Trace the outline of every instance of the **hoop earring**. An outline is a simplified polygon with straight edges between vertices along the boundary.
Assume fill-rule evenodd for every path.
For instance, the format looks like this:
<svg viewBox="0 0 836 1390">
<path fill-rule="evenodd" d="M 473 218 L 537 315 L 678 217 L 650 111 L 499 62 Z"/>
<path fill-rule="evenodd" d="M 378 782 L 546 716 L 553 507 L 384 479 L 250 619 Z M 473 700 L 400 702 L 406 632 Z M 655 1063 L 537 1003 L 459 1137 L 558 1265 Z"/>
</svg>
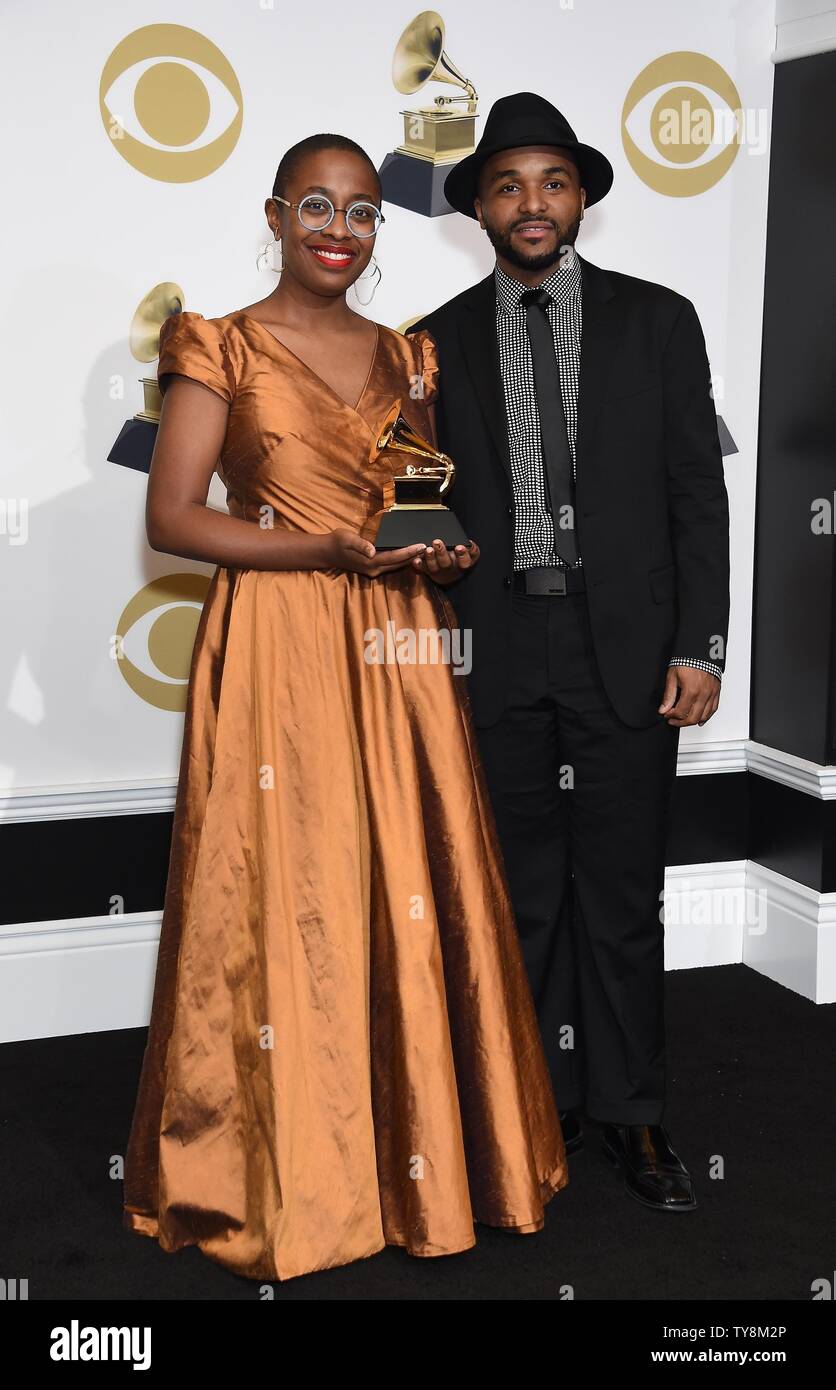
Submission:
<svg viewBox="0 0 836 1390">
<path fill-rule="evenodd" d="M 371 302 L 378 286 L 382 278 L 382 273 L 376 259 L 373 253 L 370 262 L 372 268 L 371 275 L 367 275 L 365 272 L 353 282 L 353 287 L 358 303 L 364 307 L 368 306 Z M 368 279 L 373 279 L 374 283 L 370 294 L 365 299 L 361 297 L 357 291 L 357 285 Z"/>
<path fill-rule="evenodd" d="M 256 266 L 259 271 L 269 269 L 277 273 L 281 273 L 285 267 L 280 237 L 276 234 L 272 240 L 265 243 L 262 247 L 256 259 Z M 277 251 L 281 262 L 277 265 Z"/>
</svg>

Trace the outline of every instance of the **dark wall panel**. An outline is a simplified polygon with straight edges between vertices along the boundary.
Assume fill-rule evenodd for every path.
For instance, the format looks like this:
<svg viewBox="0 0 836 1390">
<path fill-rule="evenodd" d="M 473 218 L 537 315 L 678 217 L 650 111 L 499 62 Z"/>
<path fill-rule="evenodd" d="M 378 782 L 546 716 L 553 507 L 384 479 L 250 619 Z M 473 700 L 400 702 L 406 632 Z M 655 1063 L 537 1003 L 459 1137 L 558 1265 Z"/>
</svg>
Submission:
<svg viewBox="0 0 836 1390">
<path fill-rule="evenodd" d="M 836 296 L 836 158 L 833 133 L 836 129 L 836 51 L 776 65 L 771 143 L 757 483 L 752 683 L 752 738 L 821 764 L 836 763 L 836 570 L 833 534 L 813 534 L 811 505 L 818 498 L 836 506 Z"/>
</svg>

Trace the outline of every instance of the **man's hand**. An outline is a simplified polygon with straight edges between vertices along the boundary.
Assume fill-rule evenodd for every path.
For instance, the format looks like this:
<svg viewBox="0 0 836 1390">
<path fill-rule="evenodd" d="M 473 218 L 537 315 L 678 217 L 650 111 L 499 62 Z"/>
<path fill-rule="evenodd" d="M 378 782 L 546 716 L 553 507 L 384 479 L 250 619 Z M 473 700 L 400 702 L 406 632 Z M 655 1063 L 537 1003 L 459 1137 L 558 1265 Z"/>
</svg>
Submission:
<svg viewBox="0 0 836 1390">
<path fill-rule="evenodd" d="M 470 541 L 467 546 L 459 544 L 450 552 L 441 539 L 436 539 L 431 547 L 426 547 L 424 553 L 417 556 L 412 562 L 414 567 L 427 573 L 440 585 L 449 585 L 461 577 L 462 572 L 471 568 L 479 558 L 480 552 L 478 545 L 474 541 Z"/>
<path fill-rule="evenodd" d="M 698 668 L 686 666 L 668 666 L 663 699 L 658 712 L 665 715 L 670 726 L 681 727 L 705 724 L 718 709 L 720 694 L 720 682 L 713 675 Z"/>
</svg>

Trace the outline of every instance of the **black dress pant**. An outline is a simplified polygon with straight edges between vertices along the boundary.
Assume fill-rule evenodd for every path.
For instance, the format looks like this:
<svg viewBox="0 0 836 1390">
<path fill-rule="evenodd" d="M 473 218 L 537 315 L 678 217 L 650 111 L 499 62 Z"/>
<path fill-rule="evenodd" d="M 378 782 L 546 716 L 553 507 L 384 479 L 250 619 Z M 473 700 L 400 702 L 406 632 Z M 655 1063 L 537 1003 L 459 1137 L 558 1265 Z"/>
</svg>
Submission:
<svg viewBox="0 0 836 1390">
<path fill-rule="evenodd" d="M 602 687 L 593 650 L 585 592 L 561 596 L 514 595 L 509 701 L 499 723 L 476 728 L 526 964 L 559 1109 L 580 1107 L 594 1120 L 625 1124 L 661 1123 L 665 1088 L 663 887 L 667 823 L 680 733 L 663 719 L 648 729 L 629 728 L 616 716 Z"/>
</svg>

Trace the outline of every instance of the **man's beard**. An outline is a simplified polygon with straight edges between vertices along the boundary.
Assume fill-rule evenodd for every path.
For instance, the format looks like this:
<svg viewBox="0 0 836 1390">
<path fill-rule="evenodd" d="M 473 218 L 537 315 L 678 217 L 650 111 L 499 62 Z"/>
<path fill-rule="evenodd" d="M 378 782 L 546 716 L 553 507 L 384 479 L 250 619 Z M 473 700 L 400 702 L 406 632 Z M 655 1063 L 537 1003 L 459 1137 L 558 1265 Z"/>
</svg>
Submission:
<svg viewBox="0 0 836 1390">
<path fill-rule="evenodd" d="M 579 230 L 581 219 L 580 215 L 562 231 L 559 225 L 552 218 L 521 219 L 507 232 L 494 228 L 482 215 L 486 232 L 496 252 L 517 268 L 530 271 L 546 270 L 556 264 L 563 256 L 567 247 L 573 247 Z M 529 256 L 517 250 L 511 241 L 511 236 L 516 227 L 535 220 L 553 227 L 557 233 L 555 249 L 548 251 L 534 251 Z"/>
</svg>

